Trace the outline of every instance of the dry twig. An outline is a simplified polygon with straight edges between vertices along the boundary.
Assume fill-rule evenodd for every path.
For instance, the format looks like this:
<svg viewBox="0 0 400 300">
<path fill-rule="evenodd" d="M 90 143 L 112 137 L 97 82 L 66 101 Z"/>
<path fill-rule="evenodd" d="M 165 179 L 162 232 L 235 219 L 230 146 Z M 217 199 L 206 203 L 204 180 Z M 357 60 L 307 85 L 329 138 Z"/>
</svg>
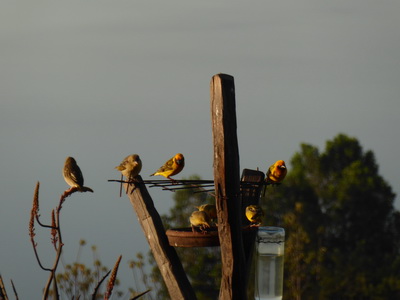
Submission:
<svg viewBox="0 0 400 300">
<path fill-rule="evenodd" d="M 11 283 L 13 290 L 14 294 L 16 298 L 16 300 L 20 299 L 19 298 L 14 284 L 12 280 L 11 279 Z"/>
<path fill-rule="evenodd" d="M 147 290 L 137 295 L 130 299 L 130 300 L 134 300 L 138 299 L 142 296 L 151 291 L 150 289 Z"/>
<path fill-rule="evenodd" d="M 0 277 L 0 299 L 3 300 L 8 300 L 8 298 L 4 284 L 4 283 L 2 279 L 1 274 Z"/>
<path fill-rule="evenodd" d="M 29 234 L 35 255 L 37 261 L 41 269 L 50 272 L 50 274 L 44 290 L 42 299 L 48 299 L 51 284 L 53 283 L 54 294 L 54 298 L 57 300 L 59 299 L 59 295 L 58 290 L 56 279 L 56 271 L 61 257 L 62 249 L 64 245 L 62 239 L 60 223 L 60 212 L 64 203 L 66 198 L 70 196 L 75 192 L 79 191 L 77 187 L 72 187 L 64 192 L 61 196 L 59 202 L 58 206 L 52 210 L 51 215 L 51 225 L 44 224 L 40 221 L 39 208 L 39 191 L 40 183 L 38 182 L 35 189 L 34 194 L 33 202 L 29 224 Z M 42 227 L 50 229 L 52 238 L 51 237 L 52 243 L 56 252 L 56 256 L 52 267 L 48 268 L 44 267 L 39 257 L 37 250 L 37 244 L 34 238 L 36 234 L 35 231 L 35 221 Z"/>
<path fill-rule="evenodd" d="M 107 277 L 110 274 L 111 270 L 109 270 L 98 283 L 96 286 L 92 295 L 92 300 L 96 300 L 97 293 L 100 287 L 100 286 Z"/>
</svg>

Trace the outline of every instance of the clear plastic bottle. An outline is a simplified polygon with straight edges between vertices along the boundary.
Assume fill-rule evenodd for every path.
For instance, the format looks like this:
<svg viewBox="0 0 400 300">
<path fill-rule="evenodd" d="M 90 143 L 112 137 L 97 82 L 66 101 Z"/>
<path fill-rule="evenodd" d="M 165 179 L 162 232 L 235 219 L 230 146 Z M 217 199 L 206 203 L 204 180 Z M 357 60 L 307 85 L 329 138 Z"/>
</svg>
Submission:
<svg viewBox="0 0 400 300">
<path fill-rule="evenodd" d="M 283 291 L 283 274 L 285 233 L 284 228 L 268 226 L 270 227 L 259 227 L 256 240 L 256 246 L 255 269 L 256 273 L 255 292 L 255 300 L 281 300 Z"/>
</svg>

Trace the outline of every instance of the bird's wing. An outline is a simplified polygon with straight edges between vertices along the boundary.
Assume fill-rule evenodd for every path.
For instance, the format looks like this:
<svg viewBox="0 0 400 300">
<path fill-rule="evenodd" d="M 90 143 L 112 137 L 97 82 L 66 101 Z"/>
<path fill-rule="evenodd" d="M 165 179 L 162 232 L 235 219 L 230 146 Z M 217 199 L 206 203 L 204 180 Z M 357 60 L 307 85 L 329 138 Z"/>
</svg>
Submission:
<svg viewBox="0 0 400 300">
<path fill-rule="evenodd" d="M 83 186 L 84 182 L 84 179 L 81 171 L 79 167 L 80 166 L 76 166 L 75 171 L 70 174 L 74 181 L 81 186 Z"/>
<path fill-rule="evenodd" d="M 171 159 L 167 161 L 164 165 L 157 170 L 157 172 L 164 172 L 172 169 L 173 163 L 173 158 L 171 158 Z"/>
</svg>

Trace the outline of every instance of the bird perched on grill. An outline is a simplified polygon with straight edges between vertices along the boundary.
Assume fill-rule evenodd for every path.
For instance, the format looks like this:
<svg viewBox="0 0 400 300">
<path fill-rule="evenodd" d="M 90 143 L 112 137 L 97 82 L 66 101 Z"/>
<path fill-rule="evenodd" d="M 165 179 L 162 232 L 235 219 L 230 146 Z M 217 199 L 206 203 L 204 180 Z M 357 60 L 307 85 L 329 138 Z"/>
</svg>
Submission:
<svg viewBox="0 0 400 300">
<path fill-rule="evenodd" d="M 246 207 L 245 213 L 246 217 L 250 222 L 251 223 L 250 226 L 260 226 L 262 222 L 263 216 L 264 218 L 264 213 L 261 207 L 257 205 L 250 205 Z"/>
<path fill-rule="evenodd" d="M 214 204 L 204 204 L 200 206 L 195 207 L 200 211 L 204 211 L 209 215 L 210 219 L 214 220 L 215 219 L 217 218 L 217 214 L 216 205 Z"/>
<path fill-rule="evenodd" d="M 63 172 L 63 176 L 67 184 L 71 186 L 72 187 L 76 187 L 78 191 L 83 192 L 90 191 L 88 192 L 93 192 L 92 188 L 86 187 L 84 185 L 84 179 L 81 171 L 74 158 L 72 157 L 67 157 L 64 164 Z"/>
<path fill-rule="evenodd" d="M 195 232 L 195 227 L 199 227 L 200 231 L 204 232 L 209 228 L 211 227 L 210 222 L 210 218 L 208 214 L 204 211 L 194 211 L 191 215 L 189 219 L 192 228 L 192 232 Z"/>
<path fill-rule="evenodd" d="M 127 181 L 132 181 L 140 172 L 142 168 L 142 163 L 140 158 L 138 154 L 132 154 L 124 158 L 120 165 L 119 165 L 114 168 L 121 172 L 121 175 L 126 177 Z"/>
<path fill-rule="evenodd" d="M 269 183 L 281 183 L 285 177 L 287 173 L 287 169 L 284 161 L 283 160 L 279 160 L 274 163 L 274 164 L 270 166 L 266 174 L 266 182 Z"/>
<path fill-rule="evenodd" d="M 142 168 L 142 162 L 138 154 L 131 154 L 124 158 L 120 165 L 119 165 L 114 168 L 121 172 L 121 181 L 122 181 L 123 177 L 124 176 L 125 176 L 127 181 L 133 181 L 139 174 Z M 122 182 L 121 182 L 120 191 L 120 196 L 121 198 L 122 188 Z"/>
<path fill-rule="evenodd" d="M 153 176 L 160 175 L 174 181 L 171 177 L 181 172 L 184 167 L 185 163 L 184 157 L 180 152 L 170 159 L 161 167 L 154 173 L 149 176 Z"/>
</svg>

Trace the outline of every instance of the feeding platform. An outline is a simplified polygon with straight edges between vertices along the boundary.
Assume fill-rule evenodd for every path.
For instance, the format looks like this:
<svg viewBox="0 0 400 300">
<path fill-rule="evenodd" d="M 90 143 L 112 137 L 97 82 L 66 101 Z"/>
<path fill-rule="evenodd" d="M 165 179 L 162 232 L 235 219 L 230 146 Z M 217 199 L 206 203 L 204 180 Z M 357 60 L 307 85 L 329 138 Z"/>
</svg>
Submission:
<svg viewBox="0 0 400 300">
<path fill-rule="evenodd" d="M 196 300 L 196 295 L 190 283 L 175 249 L 171 244 L 170 239 L 176 239 L 171 243 L 175 246 L 179 244 L 185 247 L 192 247 L 196 244 L 213 244 L 218 239 L 221 252 L 222 272 L 221 276 L 220 299 L 247 299 L 246 293 L 253 250 L 257 231 L 251 228 L 243 233 L 243 228 L 246 224 L 244 214 L 245 207 L 251 204 L 258 204 L 262 188 L 264 184 L 264 174 L 259 171 L 244 169 L 240 181 L 239 154 L 236 127 L 237 127 L 236 117 L 235 90 L 233 77 L 225 74 L 217 74 L 212 77 L 210 88 L 210 98 L 213 147 L 213 159 L 214 179 L 205 183 L 201 189 L 211 191 L 215 197 L 218 223 L 216 229 L 207 233 L 193 233 L 191 228 L 184 228 L 166 231 L 146 187 L 146 182 L 138 175 L 135 184 L 124 183 L 125 189 L 136 214 L 168 290 L 171 299 L 179 299 Z M 153 181 L 153 186 L 160 186 L 164 189 L 176 190 L 180 186 L 158 183 Z"/>
<path fill-rule="evenodd" d="M 170 246 L 177 247 L 184 247 L 188 248 L 195 247 L 213 247 L 220 246 L 218 231 L 218 227 L 212 227 L 203 232 L 197 231 L 193 232 L 191 227 L 187 227 L 183 228 L 176 228 L 168 229 L 166 232 Z M 242 235 L 251 235 L 257 232 L 257 227 L 247 227 L 243 229 Z"/>
<path fill-rule="evenodd" d="M 179 228 L 167 229 L 166 234 L 170 245 L 174 247 L 212 247 L 220 245 L 219 240 L 218 231 L 217 227 L 212 227 L 206 231 L 202 232 L 196 231 L 193 232 L 191 227 L 187 227 L 185 228 Z"/>
</svg>

